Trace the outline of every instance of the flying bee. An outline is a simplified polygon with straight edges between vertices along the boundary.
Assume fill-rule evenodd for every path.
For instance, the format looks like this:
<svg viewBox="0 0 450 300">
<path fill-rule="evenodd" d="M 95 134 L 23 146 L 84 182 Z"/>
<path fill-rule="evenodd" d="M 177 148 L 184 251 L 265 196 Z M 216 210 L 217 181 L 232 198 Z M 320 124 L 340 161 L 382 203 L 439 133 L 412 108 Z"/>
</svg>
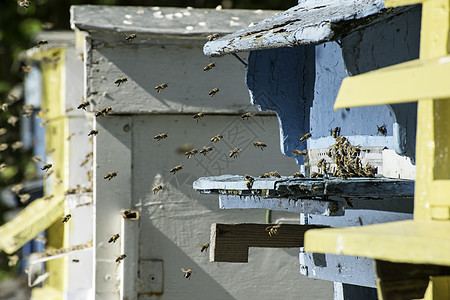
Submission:
<svg viewBox="0 0 450 300">
<path fill-rule="evenodd" d="M 0 172 L 1 172 L 8 166 L 4 163 L 1 163 L 0 166 Z"/>
<path fill-rule="evenodd" d="M 130 42 L 137 37 L 137 35 L 133 33 L 134 34 L 130 34 L 130 35 L 126 37 L 126 41 Z"/>
<path fill-rule="evenodd" d="M 252 144 L 256 147 L 261 148 L 259 149 L 264 150 L 265 147 L 267 147 L 267 145 L 261 142 L 255 142 Z"/>
<path fill-rule="evenodd" d="M 36 43 L 36 47 L 40 47 L 40 46 L 48 44 L 48 41 L 46 40 L 41 40 Z"/>
<path fill-rule="evenodd" d="M 46 200 L 50 200 L 55 196 L 53 195 L 49 195 L 47 196 L 46 196 L 42 199 Z"/>
<path fill-rule="evenodd" d="M 8 104 L 7 103 L 3 103 L 1 107 L 2 110 L 4 111 L 8 110 Z"/>
<path fill-rule="evenodd" d="M 5 128 L 0 128 L 0 135 L 3 135 L 7 133 L 7 129 Z"/>
<path fill-rule="evenodd" d="M 272 172 L 270 172 L 268 173 L 270 177 L 281 178 L 281 176 L 278 172 L 274 171 Z"/>
<path fill-rule="evenodd" d="M 68 188 L 70 189 L 66 190 L 65 195 L 69 195 L 78 193 L 77 192 L 77 189 L 73 188 Z"/>
<path fill-rule="evenodd" d="M 162 185 L 158 185 L 156 186 L 152 189 L 152 190 L 154 194 L 157 194 L 161 189 L 162 191 L 163 187 Z"/>
<path fill-rule="evenodd" d="M 302 173 L 298 172 L 296 172 L 293 174 L 293 178 L 304 178 L 305 177 Z"/>
<path fill-rule="evenodd" d="M 215 68 L 215 63 L 213 62 L 211 63 L 210 63 L 203 68 L 204 71 L 208 71 L 212 69 L 214 66 Z"/>
<path fill-rule="evenodd" d="M 29 1 L 23 0 L 19 0 L 21 1 L 18 1 L 19 6 L 27 8 L 29 7 L 30 4 L 31 6 L 31 2 Z"/>
<path fill-rule="evenodd" d="M 19 141 L 14 142 L 11 146 L 12 150 L 15 151 L 19 149 L 23 146 L 23 142 Z"/>
<path fill-rule="evenodd" d="M 179 171 L 182 170 L 182 165 L 177 165 L 179 166 L 176 166 L 169 171 L 173 174 L 174 174 Z"/>
<path fill-rule="evenodd" d="M 112 112 L 112 108 L 113 107 L 109 106 L 107 107 L 102 110 L 98 112 L 97 112 L 95 116 L 97 117 L 99 116 L 103 116 L 107 115 L 111 110 Z"/>
<path fill-rule="evenodd" d="M 219 34 L 217 33 L 212 34 L 207 36 L 208 41 L 211 41 L 215 39 L 219 38 Z"/>
<path fill-rule="evenodd" d="M 41 170 L 46 171 L 48 171 L 52 166 L 52 164 L 50 163 L 46 164 L 41 168 Z"/>
<path fill-rule="evenodd" d="M 190 269 L 186 270 L 183 268 L 181 269 L 184 274 L 183 276 L 187 279 L 191 279 L 190 278 L 192 274 L 192 270 Z"/>
<path fill-rule="evenodd" d="M 72 259 L 72 262 L 77 263 L 81 262 L 80 261 L 79 259 Z"/>
<path fill-rule="evenodd" d="M 14 185 L 11 189 L 11 191 L 17 194 L 18 195 L 21 189 L 22 190 L 24 188 L 24 184 L 21 183 L 19 184 Z"/>
<path fill-rule="evenodd" d="M 292 153 L 294 156 L 305 155 L 309 154 L 308 153 L 308 151 L 306 150 L 302 151 L 298 150 L 293 150 Z"/>
<path fill-rule="evenodd" d="M 118 238 L 120 237 L 119 234 L 115 234 L 109 239 L 108 243 L 115 243 Z"/>
<path fill-rule="evenodd" d="M 154 87 L 154 88 L 157 92 L 158 93 L 159 93 L 164 90 L 164 89 L 168 87 L 168 84 L 167 83 L 163 83 L 161 84 Z"/>
<path fill-rule="evenodd" d="M 209 152 L 213 150 L 213 147 L 207 146 L 209 147 L 203 147 L 202 151 L 201 149 L 200 152 L 200 153 L 204 155 L 204 156 Z"/>
<path fill-rule="evenodd" d="M 122 260 L 126 258 L 126 255 L 125 254 L 121 254 L 115 261 L 116 263 L 120 263 Z"/>
<path fill-rule="evenodd" d="M 204 243 L 206 244 L 203 244 L 201 248 L 201 252 L 203 252 L 207 250 L 209 246 L 209 243 Z"/>
<path fill-rule="evenodd" d="M 62 220 L 62 223 L 67 223 L 70 219 L 72 217 L 71 214 L 68 214 L 64 216 Z"/>
<path fill-rule="evenodd" d="M 68 141 L 70 141 L 73 136 L 75 136 L 75 133 L 71 133 L 66 139 Z"/>
<path fill-rule="evenodd" d="M 112 172 L 108 173 L 108 174 L 104 176 L 104 179 L 108 179 L 109 181 L 115 177 L 117 176 L 117 172 Z"/>
<path fill-rule="evenodd" d="M 43 177 L 45 179 L 49 178 L 54 172 L 55 171 L 51 170 L 50 171 L 46 173 Z"/>
<path fill-rule="evenodd" d="M 33 112 L 32 110 L 28 109 L 27 109 L 23 111 L 22 114 L 24 117 L 29 118 Z"/>
<path fill-rule="evenodd" d="M 77 108 L 77 109 L 81 109 L 86 110 L 86 107 L 90 105 L 91 104 L 87 101 L 83 101 Z"/>
<path fill-rule="evenodd" d="M 159 141 L 168 137 L 167 133 L 161 133 L 157 135 L 153 138 L 158 141 Z"/>
<path fill-rule="evenodd" d="M 22 194 L 18 195 L 19 197 L 19 201 L 24 204 L 30 199 L 30 194 L 26 193 L 28 194 Z"/>
<path fill-rule="evenodd" d="M 386 136 L 387 134 L 387 129 L 385 124 L 383 124 L 383 125 L 379 127 L 377 124 L 377 134 L 380 133 L 382 135 Z"/>
<path fill-rule="evenodd" d="M 335 138 L 339 137 L 340 135 L 340 127 L 335 127 L 332 132 L 332 137 Z"/>
<path fill-rule="evenodd" d="M 208 96 L 209 94 L 212 98 L 217 92 L 218 94 L 219 90 L 218 88 L 214 88 L 210 91 L 209 90 Z"/>
<path fill-rule="evenodd" d="M 10 116 L 7 121 L 7 123 L 12 124 L 10 125 L 15 126 L 19 119 L 18 117 L 14 116 Z"/>
<path fill-rule="evenodd" d="M 3 143 L 1 144 L 0 145 L 0 152 L 7 150 L 9 146 L 8 145 L 7 143 Z"/>
<path fill-rule="evenodd" d="M 82 167 L 88 163 L 89 162 L 89 158 L 85 158 L 80 165 L 80 167 Z"/>
<path fill-rule="evenodd" d="M 200 120 L 204 117 L 204 113 L 200 112 L 196 114 L 193 116 L 193 119 L 197 120 L 196 121 L 197 124 L 199 121 Z"/>
<path fill-rule="evenodd" d="M 96 136 L 98 134 L 98 130 L 91 130 L 88 135 L 89 136 Z"/>
<path fill-rule="evenodd" d="M 219 141 L 219 140 L 223 138 L 224 137 L 220 134 L 218 135 L 217 135 L 210 139 L 210 141 L 215 143 Z"/>
<path fill-rule="evenodd" d="M 304 141 L 311 137 L 311 133 L 306 133 L 305 135 L 300 138 L 300 142 Z"/>
<path fill-rule="evenodd" d="M 242 114 L 241 117 L 242 120 L 246 120 L 254 115 L 253 113 L 249 112 Z"/>
<path fill-rule="evenodd" d="M 50 120 L 44 120 L 38 124 L 42 127 L 44 127 L 49 124 Z"/>
<path fill-rule="evenodd" d="M 266 173 L 259 175 L 259 178 L 269 178 L 270 177 L 269 173 Z"/>
<path fill-rule="evenodd" d="M 272 237 L 279 234 L 278 230 L 280 227 L 280 225 L 275 225 L 273 226 L 269 226 L 265 228 L 265 231 L 267 231 L 269 235 L 269 237 Z"/>
<path fill-rule="evenodd" d="M 232 158 L 237 158 L 238 154 L 240 151 L 241 150 L 237 147 L 235 148 L 234 149 L 230 151 L 229 157 Z"/>
<path fill-rule="evenodd" d="M 121 213 L 124 219 L 135 220 L 137 220 L 139 217 L 139 212 L 135 211 L 130 211 L 132 210 L 128 209 L 126 210 Z"/>
<path fill-rule="evenodd" d="M 32 70 L 32 66 L 28 65 L 23 65 L 21 68 L 24 73 L 28 73 Z"/>
<path fill-rule="evenodd" d="M 118 87 L 123 83 L 127 82 L 127 78 L 126 77 L 122 77 L 118 79 L 113 83 L 117 84 L 117 88 Z"/>
<path fill-rule="evenodd" d="M 192 150 L 185 152 L 185 154 L 187 157 L 187 159 L 189 159 L 194 156 L 194 155 L 198 153 L 198 150 L 196 149 L 192 149 Z"/>
</svg>

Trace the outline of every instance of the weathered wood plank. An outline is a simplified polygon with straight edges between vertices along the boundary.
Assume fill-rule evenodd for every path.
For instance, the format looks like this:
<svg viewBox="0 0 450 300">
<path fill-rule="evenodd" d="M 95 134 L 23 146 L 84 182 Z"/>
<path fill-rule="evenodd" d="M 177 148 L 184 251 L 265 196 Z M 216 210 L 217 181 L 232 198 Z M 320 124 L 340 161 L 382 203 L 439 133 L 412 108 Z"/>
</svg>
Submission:
<svg viewBox="0 0 450 300">
<path fill-rule="evenodd" d="M 239 262 L 244 263 L 248 262 L 248 247 L 276 248 L 289 248 L 302 247 L 304 240 L 304 234 L 307 230 L 315 228 L 323 228 L 326 226 L 308 225 L 280 224 L 223 224 L 215 223 L 211 225 L 210 258 L 210 262 Z M 268 231 L 271 226 L 278 226 L 275 233 L 270 236 Z"/>
</svg>

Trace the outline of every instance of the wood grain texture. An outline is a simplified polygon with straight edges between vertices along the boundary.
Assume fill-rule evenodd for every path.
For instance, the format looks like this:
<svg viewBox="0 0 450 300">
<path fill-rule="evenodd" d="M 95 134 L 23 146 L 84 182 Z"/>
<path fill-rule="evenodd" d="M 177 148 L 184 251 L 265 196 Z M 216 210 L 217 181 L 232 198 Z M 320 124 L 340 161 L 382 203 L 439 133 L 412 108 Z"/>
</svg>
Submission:
<svg viewBox="0 0 450 300">
<path fill-rule="evenodd" d="M 310 225 L 276 224 L 223 224 L 215 223 L 211 225 L 210 258 L 210 262 L 248 262 L 248 247 L 275 248 L 284 248 L 303 247 L 304 235 L 307 230 L 316 228 L 323 228 L 326 226 Z M 271 226 L 280 226 L 277 230 L 277 234 L 269 235 L 266 229 Z"/>
</svg>

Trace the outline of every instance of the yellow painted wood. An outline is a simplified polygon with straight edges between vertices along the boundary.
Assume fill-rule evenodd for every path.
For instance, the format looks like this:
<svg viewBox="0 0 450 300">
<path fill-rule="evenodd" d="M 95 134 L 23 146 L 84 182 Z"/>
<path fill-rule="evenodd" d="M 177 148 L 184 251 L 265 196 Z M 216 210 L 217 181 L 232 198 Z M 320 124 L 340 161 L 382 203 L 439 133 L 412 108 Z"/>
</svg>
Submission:
<svg viewBox="0 0 450 300">
<path fill-rule="evenodd" d="M 336 100 L 334 108 L 338 109 L 342 108 L 372 105 L 390 104 L 416 101 L 422 98 L 430 98 L 441 99 L 450 97 L 450 84 L 448 84 L 448 78 L 450 75 L 450 55 L 445 57 L 435 58 L 427 60 L 416 60 L 377 70 L 356 76 L 352 77 L 347 77 L 343 81 Z"/>
<path fill-rule="evenodd" d="M 450 276 L 431 276 L 429 285 L 425 294 L 424 300 L 433 300 L 450 299 Z"/>
<path fill-rule="evenodd" d="M 361 256 L 390 261 L 414 263 L 443 265 L 450 266 L 450 222 L 408 220 L 396 222 L 356 227 L 325 229 L 315 229 L 307 231 L 305 235 L 305 248 L 306 252 L 327 253 Z"/>
<path fill-rule="evenodd" d="M 59 291 L 53 288 L 48 286 L 43 286 L 45 287 L 37 287 L 32 289 L 32 293 L 31 298 L 34 299 L 38 299 L 55 300 L 59 300 L 63 299 Z"/>
<path fill-rule="evenodd" d="M 395 7 L 411 5 L 416 4 L 422 3 L 428 0 L 385 0 L 385 6 L 388 7 Z"/>
</svg>

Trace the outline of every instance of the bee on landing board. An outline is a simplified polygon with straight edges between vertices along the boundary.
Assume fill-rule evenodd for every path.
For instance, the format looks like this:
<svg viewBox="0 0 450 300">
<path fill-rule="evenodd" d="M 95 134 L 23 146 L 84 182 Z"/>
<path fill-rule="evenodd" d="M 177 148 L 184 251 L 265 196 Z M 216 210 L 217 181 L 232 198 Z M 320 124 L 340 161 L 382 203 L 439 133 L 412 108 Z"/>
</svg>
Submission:
<svg viewBox="0 0 450 300">
<path fill-rule="evenodd" d="M 237 158 L 238 154 L 240 151 L 241 150 L 237 147 L 235 148 L 234 149 L 230 151 L 229 157 L 232 158 Z"/>
<path fill-rule="evenodd" d="M 19 0 L 21 1 L 18 1 L 19 6 L 27 8 L 29 7 L 30 4 L 31 6 L 31 2 L 29 1 L 23 0 Z"/>
<path fill-rule="evenodd" d="M 212 98 L 217 92 L 218 94 L 219 90 L 218 88 L 214 88 L 210 91 L 209 90 L 208 96 L 209 94 Z"/>
<path fill-rule="evenodd" d="M 159 93 L 164 90 L 164 89 L 168 87 L 168 84 L 167 83 L 163 83 L 163 84 L 158 85 L 153 88 L 158 92 L 156 93 Z"/>
<path fill-rule="evenodd" d="M 115 243 L 116 241 L 120 236 L 119 234 L 116 234 L 114 235 L 109 239 L 108 243 Z"/>
<path fill-rule="evenodd" d="M 256 147 L 262 149 L 260 150 L 264 150 L 265 147 L 267 147 L 267 145 L 261 142 L 255 142 L 252 144 Z"/>
<path fill-rule="evenodd" d="M 152 190 L 154 194 L 156 194 L 163 189 L 163 186 L 162 185 L 159 185 L 155 186 Z"/>
<path fill-rule="evenodd" d="M 179 171 L 182 170 L 182 165 L 177 165 L 179 166 L 176 166 L 169 171 L 173 174 L 174 174 Z"/>
<path fill-rule="evenodd" d="M 208 71 L 212 69 L 214 66 L 215 68 L 215 63 L 211 62 L 213 63 L 210 63 L 203 68 L 204 71 Z"/>
<path fill-rule="evenodd" d="M 274 171 L 272 172 L 270 172 L 268 173 L 270 177 L 281 178 L 281 176 L 278 172 Z"/>
<path fill-rule="evenodd" d="M 311 133 L 306 133 L 305 135 L 300 138 L 300 142 L 304 141 L 311 137 L 312 136 Z"/>
<path fill-rule="evenodd" d="M 48 41 L 46 40 L 41 40 L 36 43 L 36 47 L 40 47 L 40 46 L 48 44 Z"/>
<path fill-rule="evenodd" d="M 118 172 L 112 172 L 108 173 L 108 174 L 104 176 L 104 179 L 108 179 L 109 181 L 115 177 L 117 176 Z"/>
<path fill-rule="evenodd" d="M 137 37 L 137 35 L 133 33 L 134 34 L 130 34 L 130 35 L 126 37 L 126 41 L 130 42 Z"/>
<path fill-rule="evenodd" d="M 215 33 L 207 36 L 208 41 L 211 41 L 215 39 L 219 38 L 219 34 Z"/>
<path fill-rule="evenodd" d="M 123 77 L 118 79 L 113 83 L 117 84 L 117 88 L 118 87 L 122 84 L 126 82 L 127 82 L 127 78 L 125 77 Z"/>
<path fill-rule="evenodd" d="M 293 174 L 293 178 L 304 178 L 305 177 L 302 173 L 298 172 L 296 172 Z"/>
</svg>

